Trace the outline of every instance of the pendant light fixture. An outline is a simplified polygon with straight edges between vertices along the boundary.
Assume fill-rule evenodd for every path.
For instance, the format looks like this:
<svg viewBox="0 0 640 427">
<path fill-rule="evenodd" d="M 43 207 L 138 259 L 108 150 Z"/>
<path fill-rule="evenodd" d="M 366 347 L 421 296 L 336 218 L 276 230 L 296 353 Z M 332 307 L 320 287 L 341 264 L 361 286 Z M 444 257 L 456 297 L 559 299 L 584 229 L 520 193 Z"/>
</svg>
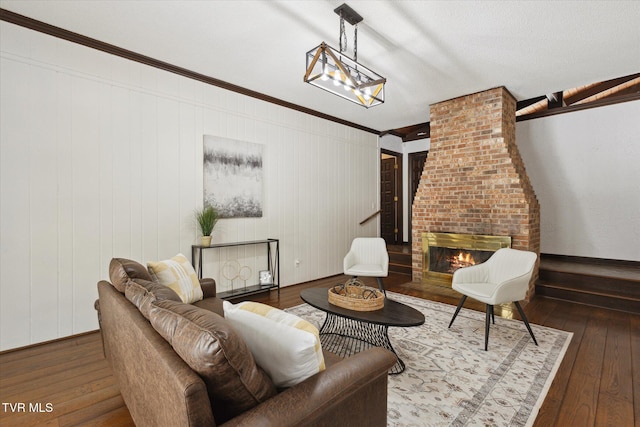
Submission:
<svg viewBox="0 0 640 427">
<path fill-rule="evenodd" d="M 306 53 L 306 70 L 304 81 L 364 107 L 369 108 L 384 103 L 385 98 L 384 89 L 386 79 L 370 69 L 357 62 L 357 33 L 358 23 L 364 19 L 348 5 L 343 4 L 333 11 L 340 16 L 340 50 L 338 51 L 328 45 L 324 41 L 318 46 Z M 345 20 L 354 27 L 354 54 L 353 59 L 346 55 L 347 47 L 347 40 L 344 25 Z"/>
</svg>

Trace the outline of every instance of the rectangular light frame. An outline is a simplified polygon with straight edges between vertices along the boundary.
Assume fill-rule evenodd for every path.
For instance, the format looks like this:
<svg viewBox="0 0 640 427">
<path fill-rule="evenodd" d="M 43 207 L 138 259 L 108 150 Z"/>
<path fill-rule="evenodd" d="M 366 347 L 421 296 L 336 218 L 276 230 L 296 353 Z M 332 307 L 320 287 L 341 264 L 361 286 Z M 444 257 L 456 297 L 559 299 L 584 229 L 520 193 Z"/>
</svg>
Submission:
<svg viewBox="0 0 640 427">
<path fill-rule="evenodd" d="M 306 70 L 304 81 L 357 104 L 369 108 L 384 103 L 385 99 L 384 85 L 387 79 L 326 44 L 324 42 L 306 53 Z"/>
</svg>

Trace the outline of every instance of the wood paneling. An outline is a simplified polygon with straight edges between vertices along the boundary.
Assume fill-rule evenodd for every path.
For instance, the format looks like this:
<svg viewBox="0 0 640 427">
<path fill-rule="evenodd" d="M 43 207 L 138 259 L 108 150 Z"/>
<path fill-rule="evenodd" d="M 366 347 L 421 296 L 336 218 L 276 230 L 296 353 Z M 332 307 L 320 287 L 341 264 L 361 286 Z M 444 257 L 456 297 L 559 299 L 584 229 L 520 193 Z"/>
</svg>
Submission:
<svg viewBox="0 0 640 427">
<path fill-rule="evenodd" d="M 106 278 L 111 257 L 126 257 L 143 262 L 168 258 L 180 252 L 190 255 L 190 245 L 197 240 L 191 212 L 203 202 L 202 147 L 204 134 L 265 144 L 263 218 L 221 220 L 214 231 L 214 243 L 279 237 L 281 244 L 281 278 L 284 286 L 342 272 L 342 259 L 354 236 L 377 236 L 377 221 L 360 226 L 358 222 L 377 208 L 379 151 L 375 134 L 312 116 L 139 63 L 0 21 L 1 31 L 1 196 L 2 252 L 0 256 L 0 349 L 8 349 L 80 333 L 97 328 L 93 304 L 98 280 Z M 255 277 L 264 266 L 253 248 L 227 254 L 251 268 Z M 221 290 L 231 285 L 218 274 L 225 257 L 211 255 L 205 265 L 205 274 L 220 278 Z"/>
<path fill-rule="evenodd" d="M 136 62 L 145 66 L 159 69 L 168 72 L 162 76 L 168 79 L 175 75 L 181 76 L 245 96 L 254 98 L 286 108 L 302 112 L 319 118 L 378 135 L 379 131 L 333 116 L 249 89 L 180 67 L 125 49 L 76 33 L 0 8 L 0 19 L 4 21 L 81 45 L 96 50 L 96 60 L 91 62 L 97 72 L 105 62 L 105 56 L 100 56 L 98 50 L 117 57 Z"/>
</svg>

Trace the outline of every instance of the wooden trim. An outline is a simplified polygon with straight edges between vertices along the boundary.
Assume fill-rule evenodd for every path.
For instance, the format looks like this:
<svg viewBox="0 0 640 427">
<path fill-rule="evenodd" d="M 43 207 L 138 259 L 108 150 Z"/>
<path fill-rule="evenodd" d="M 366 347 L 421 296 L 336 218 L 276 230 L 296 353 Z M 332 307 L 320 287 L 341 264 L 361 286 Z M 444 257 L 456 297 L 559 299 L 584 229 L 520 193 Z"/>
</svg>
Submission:
<svg viewBox="0 0 640 427">
<path fill-rule="evenodd" d="M 577 263 L 596 265 L 618 266 L 625 267 L 635 267 L 640 269 L 640 261 L 621 260 L 613 259 L 597 258 L 578 256 L 562 255 L 556 254 L 540 253 L 541 258 Z"/>
<path fill-rule="evenodd" d="M 394 190 L 397 198 L 396 205 L 396 223 L 398 231 L 396 234 L 396 244 L 401 244 L 404 240 L 403 232 L 404 224 L 403 217 L 404 219 L 403 188 L 403 155 L 404 154 L 385 149 L 380 149 L 381 154 L 385 154 L 394 157 L 396 160 L 396 187 Z"/>
<path fill-rule="evenodd" d="M 584 104 L 573 105 L 546 110 L 541 111 L 526 115 L 516 117 L 517 122 L 560 114 L 568 113 L 578 111 L 626 102 L 640 100 L 640 93 L 639 92 L 604 99 Z"/>
<path fill-rule="evenodd" d="M 345 120 L 255 91 L 202 74 L 165 62 L 125 49 L 73 32 L 0 8 L 0 20 L 4 21 L 55 37 L 108 53 L 120 57 L 179 75 L 227 90 L 317 117 L 380 136 L 380 131 Z"/>
<path fill-rule="evenodd" d="M 52 344 L 93 334 L 97 332 L 100 333 L 99 329 L 76 334 L 75 334 L 46 341 L 36 343 L 24 346 L 1 351 L 0 352 L 0 356 L 10 353 L 29 349 L 38 347 Z"/>
<path fill-rule="evenodd" d="M 383 210 L 378 210 L 369 216 L 359 223 L 359 225 L 363 225 L 372 219 L 376 216 L 380 214 L 382 211 Z"/>
<path fill-rule="evenodd" d="M 397 184 L 398 206 L 398 223 L 397 244 L 401 244 L 404 240 L 404 215 L 405 211 L 404 206 L 403 180 L 404 170 L 403 155 L 404 154 L 400 153 L 395 156 L 397 156 L 398 172 L 396 186 Z"/>
</svg>

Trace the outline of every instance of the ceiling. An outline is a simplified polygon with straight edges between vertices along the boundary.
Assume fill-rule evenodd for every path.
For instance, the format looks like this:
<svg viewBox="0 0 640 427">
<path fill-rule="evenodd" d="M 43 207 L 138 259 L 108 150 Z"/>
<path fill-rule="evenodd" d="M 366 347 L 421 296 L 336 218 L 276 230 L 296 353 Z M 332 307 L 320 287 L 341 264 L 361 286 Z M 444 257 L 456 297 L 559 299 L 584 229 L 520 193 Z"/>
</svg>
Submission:
<svg viewBox="0 0 640 427">
<path fill-rule="evenodd" d="M 333 11 L 343 0 L 297 1 L 170 1 L 0 0 L 1 8 L 270 96 L 379 131 L 409 127 L 429 121 L 429 104 L 504 85 L 518 101 L 635 73 L 640 70 L 640 2 L 634 1 L 350 1 L 349 5 L 365 19 L 358 26 L 358 61 L 387 78 L 386 103 L 368 110 L 303 82 L 306 52 L 324 41 L 338 49 L 339 18 Z M 353 27 L 345 23 L 350 55 L 353 47 Z"/>
</svg>

